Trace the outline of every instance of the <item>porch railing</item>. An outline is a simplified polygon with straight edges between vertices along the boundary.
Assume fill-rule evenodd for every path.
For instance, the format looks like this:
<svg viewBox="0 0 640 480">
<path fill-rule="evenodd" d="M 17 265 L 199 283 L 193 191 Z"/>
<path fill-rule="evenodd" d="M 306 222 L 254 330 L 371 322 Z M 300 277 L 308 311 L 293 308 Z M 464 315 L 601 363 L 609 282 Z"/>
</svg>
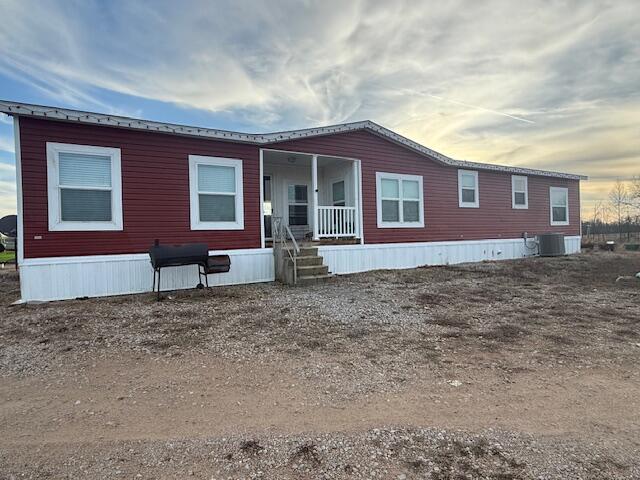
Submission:
<svg viewBox="0 0 640 480">
<path fill-rule="evenodd" d="M 293 264 L 293 284 L 297 284 L 297 258 L 300 252 L 300 248 L 288 225 L 285 225 L 281 217 L 272 217 L 272 223 L 274 243 L 275 247 L 286 251 Z M 291 241 L 292 245 L 291 249 L 287 246 L 288 241 Z"/>
<path fill-rule="evenodd" d="M 331 237 L 356 237 L 356 208 L 344 206 L 318 206 L 318 237 L 322 238 Z"/>
</svg>

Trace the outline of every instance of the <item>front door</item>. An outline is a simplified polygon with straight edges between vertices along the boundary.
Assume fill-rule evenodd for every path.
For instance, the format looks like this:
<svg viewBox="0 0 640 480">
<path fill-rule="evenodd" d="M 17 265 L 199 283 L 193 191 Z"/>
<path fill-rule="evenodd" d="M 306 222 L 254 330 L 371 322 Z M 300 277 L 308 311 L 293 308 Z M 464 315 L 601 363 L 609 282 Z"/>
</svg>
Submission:
<svg viewBox="0 0 640 480">
<path fill-rule="evenodd" d="M 263 178 L 263 194 L 264 198 L 263 205 L 264 229 L 264 233 L 265 239 L 272 239 L 272 208 L 273 210 L 272 201 L 272 179 L 270 175 L 264 175 Z"/>
<path fill-rule="evenodd" d="M 288 195 L 288 224 L 293 233 L 297 238 L 301 238 L 306 234 L 309 229 L 309 217 L 308 186 L 305 184 L 289 184 L 287 193 Z"/>
</svg>

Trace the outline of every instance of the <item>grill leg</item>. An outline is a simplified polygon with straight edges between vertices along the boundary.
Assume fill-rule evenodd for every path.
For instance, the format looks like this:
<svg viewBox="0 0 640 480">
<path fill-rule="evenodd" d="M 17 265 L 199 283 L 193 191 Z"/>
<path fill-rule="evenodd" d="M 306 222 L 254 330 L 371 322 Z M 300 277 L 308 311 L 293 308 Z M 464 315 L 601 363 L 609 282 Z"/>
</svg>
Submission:
<svg viewBox="0 0 640 480">
<path fill-rule="evenodd" d="M 160 293 L 161 269 L 158 269 L 158 285 L 157 296 L 157 300 L 160 301 Z"/>
<path fill-rule="evenodd" d="M 198 264 L 198 268 L 199 282 L 196 286 L 197 289 L 203 289 L 204 287 L 202 280 L 203 271 L 204 267 L 202 265 Z"/>
</svg>

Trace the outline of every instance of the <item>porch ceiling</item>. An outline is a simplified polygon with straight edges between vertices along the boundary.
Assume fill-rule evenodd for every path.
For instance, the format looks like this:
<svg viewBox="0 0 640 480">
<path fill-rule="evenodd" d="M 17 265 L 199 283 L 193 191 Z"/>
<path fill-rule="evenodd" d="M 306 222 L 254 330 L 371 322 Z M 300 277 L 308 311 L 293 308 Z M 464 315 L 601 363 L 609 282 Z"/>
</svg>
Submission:
<svg viewBox="0 0 640 480">
<path fill-rule="evenodd" d="M 307 166 L 311 167 L 312 158 L 312 154 L 305 154 L 282 151 L 271 151 L 265 150 L 263 153 L 263 159 L 265 164 L 276 165 L 282 165 Z"/>
<path fill-rule="evenodd" d="M 311 167 L 312 159 L 312 154 L 308 154 L 293 152 L 283 151 L 263 150 L 263 159 L 265 164 L 274 165 L 285 165 L 306 166 Z M 318 160 L 319 166 L 326 167 L 330 167 L 339 163 L 352 160 L 344 158 L 328 156 L 318 155 Z"/>
</svg>

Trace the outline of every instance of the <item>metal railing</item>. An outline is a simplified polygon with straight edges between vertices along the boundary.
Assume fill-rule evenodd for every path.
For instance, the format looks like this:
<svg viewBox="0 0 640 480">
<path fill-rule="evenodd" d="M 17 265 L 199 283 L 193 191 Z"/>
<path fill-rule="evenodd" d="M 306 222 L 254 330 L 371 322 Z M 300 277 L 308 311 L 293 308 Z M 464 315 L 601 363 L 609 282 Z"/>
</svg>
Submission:
<svg viewBox="0 0 640 480">
<path fill-rule="evenodd" d="M 345 206 L 318 206 L 318 228 L 317 230 L 319 238 L 328 237 L 352 237 L 356 236 L 356 208 Z"/>
<path fill-rule="evenodd" d="M 279 245 L 279 247 L 286 251 L 293 263 L 293 276 L 294 284 L 297 284 L 297 257 L 300 251 L 299 246 L 288 225 L 284 224 L 282 217 L 274 217 L 272 219 L 272 233 L 274 241 L 274 246 Z M 287 243 L 290 239 L 293 249 L 293 254 Z"/>
</svg>

